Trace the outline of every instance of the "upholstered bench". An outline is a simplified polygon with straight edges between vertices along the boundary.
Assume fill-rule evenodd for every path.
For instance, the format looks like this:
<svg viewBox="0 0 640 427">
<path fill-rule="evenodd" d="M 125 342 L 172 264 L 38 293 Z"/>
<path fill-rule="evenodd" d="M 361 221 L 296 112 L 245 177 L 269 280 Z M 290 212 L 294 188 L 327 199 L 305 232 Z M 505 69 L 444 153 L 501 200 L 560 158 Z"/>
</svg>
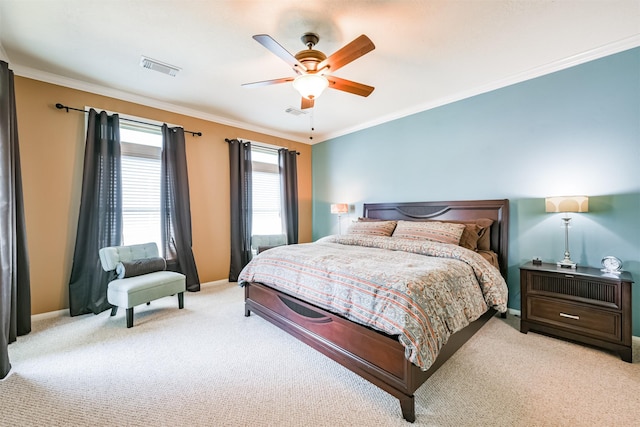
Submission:
<svg viewBox="0 0 640 427">
<path fill-rule="evenodd" d="M 184 308 L 184 293 L 186 289 L 186 280 L 184 275 L 176 272 L 164 271 L 163 260 L 159 258 L 157 246 L 154 242 L 136 245 L 109 247 L 100 249 L 99 255 L 102 266 L 105 271 L 115 271 L 119 277 L 108 283 L 107 298 L 109 303 L 113 305 L 111 316 L 115 316 L 119 307 L 126 307 L 126 316 L 127 328 L 133 327 L 133 307 L 164 297 L 177 294 L 179 309 Z"/>
<path fill-rule="evenodd" d="M 266 250 L 277 246 L 286 245 L 287 243 L 286 234 L 276 234 L 274 235 L 253 235 L 251 238 L 251 248 L 254 254 L 258 254 Z"/>
</svg>

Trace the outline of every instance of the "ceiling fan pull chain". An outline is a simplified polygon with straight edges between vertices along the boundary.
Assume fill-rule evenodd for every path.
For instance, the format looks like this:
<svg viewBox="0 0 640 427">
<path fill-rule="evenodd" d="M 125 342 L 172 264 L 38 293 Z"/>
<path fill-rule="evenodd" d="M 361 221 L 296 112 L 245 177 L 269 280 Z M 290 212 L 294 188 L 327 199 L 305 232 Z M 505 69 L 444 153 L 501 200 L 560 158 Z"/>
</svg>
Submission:
<svg viewBox="0 0 640 427">
<path fill-rule="evenodd" d="M 315 109 L 313 108 L 311 109 L 310 120 L 310 135 L 309 139 L 312 140 L 313 140 L 314 125 L 314 113 Z"/>
</svg>

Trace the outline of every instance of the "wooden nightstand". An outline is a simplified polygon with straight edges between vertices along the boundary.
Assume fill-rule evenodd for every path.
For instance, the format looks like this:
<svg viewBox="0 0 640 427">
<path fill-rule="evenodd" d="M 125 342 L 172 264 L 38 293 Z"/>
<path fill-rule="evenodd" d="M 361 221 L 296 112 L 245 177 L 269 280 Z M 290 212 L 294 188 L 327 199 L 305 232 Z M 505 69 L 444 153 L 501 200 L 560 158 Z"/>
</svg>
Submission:
<svg viewBox="0 0 640 427">
<path fill-rule="evenodd" d="M 521 277 L 521 332 L 526 333 L 531 330 L 603 348 L 617 352 L 624 361 L 632 363 L 632 319 L 631 296 L 633 279 L 629 272 L 623 272 L 618 275 L 606 274 L 595 268 L 577 266 L 576 270 L 558 267 L 554 264 L 544 263 L 538 266 L 530 262 L 520 267 Z"/>
</svg>

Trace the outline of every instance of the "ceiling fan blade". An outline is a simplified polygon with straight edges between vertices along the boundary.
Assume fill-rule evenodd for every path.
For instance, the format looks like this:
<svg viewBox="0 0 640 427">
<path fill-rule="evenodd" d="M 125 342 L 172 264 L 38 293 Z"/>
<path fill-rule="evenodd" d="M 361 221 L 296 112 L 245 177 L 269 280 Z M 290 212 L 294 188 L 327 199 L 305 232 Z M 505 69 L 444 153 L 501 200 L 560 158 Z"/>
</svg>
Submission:
<svg viewBox="0 0 640 427">
<path fill-rule="evenodd" d="M 274 54 L 283 60 L 292 67 L 295 72 L 299 74 L 307 71 L 307 68 L 295 58 L 295 56 L 290 53 L 270 36 L 265 34 L 261 34 L 257 35 L 253 35 L 253 39 L 257 41 Z"/>
<path fill-rule="evenodd" d="M 334 53 L 318 64 L 317 69 L 320 70 L 328 66 L 330 71 L 333 72 L 371 51 L 376 48 L 371 40 L 365 35 L 362 35 L 357 38 Z"/>
<path fill-rule="evenodd" d="M 311 100 L 304 97 L 302 97 L 301 100 L 301 109 L 306 109 L 313 108 L 314 104 L 314 100 Z"/>
<path fill-rule="evenodd" d="M 245 83 L 240 86 L 247 87 L 258 87 L 276 84 L 282 83 L 289 82 L 293 81 L 295 79 L 293 77 L 290 77 L 286 78 L 282 78 L 256 82 L 246 83 Z"/>
<path fill-rule="evenodd" d="M 361 96 L 366 97 L 372 93 L 375 88 L 374 87 L 355 82 L 349 80 L 338 78 L 334 76 L 326 76 L 329 82 L 329 88 L 330 88 L 347 92 Z"/>
</svg>

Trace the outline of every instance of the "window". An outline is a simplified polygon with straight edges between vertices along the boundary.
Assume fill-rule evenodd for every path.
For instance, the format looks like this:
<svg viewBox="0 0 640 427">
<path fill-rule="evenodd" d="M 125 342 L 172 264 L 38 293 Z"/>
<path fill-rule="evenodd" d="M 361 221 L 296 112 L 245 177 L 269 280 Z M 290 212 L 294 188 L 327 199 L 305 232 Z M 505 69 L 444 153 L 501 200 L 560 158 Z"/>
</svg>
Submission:
<svg viewBox="0 0 640 427">
<path fill-rule="evenodd" d="M 161 204 L 160 188 L 161 182 L 161 170 L 162 136 L 160 130 L 154 127 L 149 127 L 120 123 L 123 207 L 123 245 L 127 245 L 151 242 L 156 242 L 160 252 L 162 251 L 161 240 L 160 208 Z"/>
<path fill-rule="evenodd" d="M 277 150 L 253 145 L 251 149 L 252 163 L 252 198 L 253 202 L 252 223 L 252 235 L 278 235 L 283 234 L 283 228 L 281 210 L 280 179 Z"/>
</svg>

